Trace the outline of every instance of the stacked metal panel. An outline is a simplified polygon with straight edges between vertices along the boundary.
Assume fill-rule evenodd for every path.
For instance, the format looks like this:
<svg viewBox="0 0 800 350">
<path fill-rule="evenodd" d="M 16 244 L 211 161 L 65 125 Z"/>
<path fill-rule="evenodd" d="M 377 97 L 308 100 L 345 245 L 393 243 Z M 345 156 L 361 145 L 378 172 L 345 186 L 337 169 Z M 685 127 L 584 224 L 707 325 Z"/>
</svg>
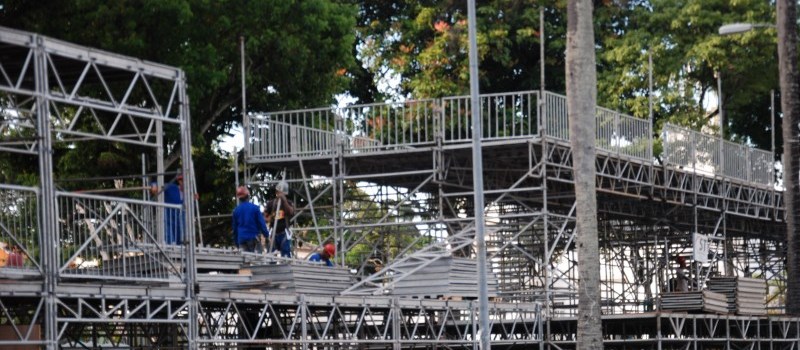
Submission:
<svg viewBox="0 0 800 350">
<path fill-rule="evenodd" d="M 735 277 L 713 277 L 706 282 L 708 290 L 725 295 L 726 299 L 728 313 L 735 314 L 737 310 L 736 303 L 736 290 L 737 282 Z"/>
<path fill-rule="evenodd" d="M 739 315 L 766 315 L 766 306 L 767 286 L 765 280 L 753 278 L 738 277 L 736 287 L 736 310 Z"/>
<path fill-rule="evenodd" d="M 451 297 L 478 298 L 478 284 L 477 261 L 472 259 L 443 257 L 416 271 L 401 280 L 397 281 L 391 295 L 426 298 Z M 488 295 L 492 297 L 497 296 L 498 286 L 497 277 L 493 273 L 489 273 L 487 279 Z M 398 269 L 406 268 L 410 270 L 417 268 L 418 264 L 408 264 L 408 266 L 397 266 Z"/>
<path fill-rule="evenodd" d="M 355 282 L 354 277 L 347 268 L 339 267 L 330 267 L 314 264 L 299 263 L 295 264 L 272 264 L 254 265 L 250 267 L 252 281 L 269 281 L 267 289 L 276 290 L 287 293 L 322 295 L 334 296 L 349 287 Z"/>
<path fill-rule="evenodd" d="M 661 310 L 668 311 L 703 312 L 708 312 L 722 314 L 728 314 L 728 306 L 726 296 L 722 294 L 709 291 L 696 291 L 692 292 L 677 292 L 663 293 L 661 296 Z"/>
<path fill-rule="evenodd" d="M 702 291 L 703 295 L 703 311 L 708 312 L 720 314 L 728 314 L 729 312 L 728 304 L 726 295 L 718 293 L 711 291 L 705 290 Z"/>
<path fill-rule="evenodd" d="M 661 310 L 668 311 L 694 311 L 698 312 L 703 310 L 703 293 L 698 291 L 699 292 L 676 292 L 662 293 L 660 302 Z"/>
</svg>

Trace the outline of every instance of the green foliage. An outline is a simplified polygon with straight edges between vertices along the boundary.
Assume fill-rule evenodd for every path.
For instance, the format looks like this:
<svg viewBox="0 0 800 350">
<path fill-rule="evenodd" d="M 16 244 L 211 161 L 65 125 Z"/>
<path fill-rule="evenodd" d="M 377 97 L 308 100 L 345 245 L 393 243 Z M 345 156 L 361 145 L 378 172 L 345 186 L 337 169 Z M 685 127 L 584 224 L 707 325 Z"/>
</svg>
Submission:
<svg viewBox="0 0 800 350">
<path fill-rule="evenodd" d="M 768 29 L 724 37 L 717 34 L 720 25 L 736 22 L 774 23 L 774 9 L 769 3 L 760 1 L 698 0 L 654 0 L 650 1 L 633 1 L 623 5 L 604 6 L 599 9 L 595 21 L 602 30 L 598 30 L 600 45 L 598 52 L 598 104 L 643 118 L 648 117 L 648 51 L 653 57 L 654 111 L 658 131 L 665 121 L 698 129 L 709 124 L 709 119 L 717 115 L 718 111 L 708 111 L 702 102 L 717 91 L 715 71 L 722 71 L 724 106 L 728 120 L 725 133 L 731 138 L 746 138 L 763 148 L 769 148 L 769 133 L 766 129 L 769 124 L 769 90 L 777 87 L 776 36 L 774 30 Z M 616 23 L 610 27 L 604 23 Z"/>
<path fill-rule="evenodd" d="M 380 80 L 391 72 L 398 74 L 401 83 L 399 94 L 422 98 L 460 95 L 468 92 L 467 14 L 465 2 L 447 1 L 385 1 L 374 0 L 359 2 L 362 8 L 360 20 L 361 62 Z M 480 62 L 481 92 L 497 92 L 529 90 L 539 86 L 539 5 L 542 1 L 527 0 L 523 1 L 495 0 L 479 2 L 477 6 L 478 29 L 477 38 Z M 546 3 L 546 58 L 548 86 L 557 91 L 563 89 L 564 30 L 559 23 L 563 23 L 563 3 Z"/>
<path fill-rule="evenodd" d="M 249 112 L 324 105 L 332 102 L 335 94 L 343 92 L 352 78 L 346 72 L 356 70 L 354 52 L 356 7 L 336 0 L 268 1 L 142 0 L 105 1 L 101 0 L 7 0 L 0 11 L 0 25 L 31 31 L 80 44 L 182 68 L 186 73 L 192 125 L 196 173 L 203 214 L 229 213 L 232 207 L 233 176 L 226 155 L 213 150 L 215 142 L 230 132 L 231 127 L 242 122 L 239 37 L 244 37 L 246 42 L 246 60 Z M 78 143 L 56 150 L 57 173 L 59 177 L 75 177 L 140 173 L 142 148 Z M 9 164 L 22 157 L 4 154 L 0 160 L 0 181 L 35 184 L 36 163 L 22 169 Z M 174 145 L 178 135 L 174 130 L 167 130 L 166 141 L 170 168 L 177 168 L 180 151 Z M 229 225 L 220 224 L 219 240 L 230 233 Z"/>
</svg>

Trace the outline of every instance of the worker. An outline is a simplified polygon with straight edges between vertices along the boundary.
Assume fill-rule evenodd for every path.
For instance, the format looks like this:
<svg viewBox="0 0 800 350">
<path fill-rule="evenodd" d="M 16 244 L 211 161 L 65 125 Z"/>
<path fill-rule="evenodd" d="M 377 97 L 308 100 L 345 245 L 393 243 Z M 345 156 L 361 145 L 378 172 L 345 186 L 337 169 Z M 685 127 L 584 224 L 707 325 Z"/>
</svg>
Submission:
<svg viewBox="0 0 800 350">
<path fill-rule="evenodd" d="M 181 209 L 175 208 L 165 208 L 164 212 L 165 228 L 165 243 L 171 245 L 178 245 L 182 243 L 185 224 L 185 218 L 183 206 L 184 201 L 183 190 L 183 174 L 178 174 L 174 181 L 178 184 L 171 182 L 165 184 L 162 190 L 164 194 L 164 203 L 181 205 Z M 151 183 L 150 193 L 155 196 L 159 194 L 158 188 L 156 183 Z"/>
<path fill-rule="evenodd" d="M 250 197 L 250 191 L 244 186 L 239 186 L 236 191 L 236 197 L 239 202 L 232 215 L 232 221 L 234 241 L 241 251 L 248 252 L 262 253 L 262 246 L 260 236 L 269 237 L 269 232 L 259 207 L 249 201 Z"/>
<path fill-rule="evenodd" d="M 282 181 L 275 186 L 276 197 L 268 202 L 266 205 L 264 214 L 267 222 L 273 233 L 271 245 L 273 251 L 280 251 L 281 256 L 286 257 L 291 257 L 291 219 L 294 215 L 295 208 L 293 203 L 286 196 L 290 190 L 287 182 Z"/>
<path fill-rule="evenodd" d="M 680 292 L 689 292 L 689 279 L 687 275 L 686 261 L 684 256 L 679 256 L 675 259 L 678 264 L 678 268 L 676 269 L 675 286 L 675 291 Z"/>
<path fill-rule="evenodd" d="M 329 267 L 333 267 L 334 265 L 331 259 L 335 255 L 336 249 L 334 244 L 329 243 L 324 246 L 322 251 L 313 253 L 309 256 L 308 260 L 314 262 L 323 262 Z"/>
</svg>

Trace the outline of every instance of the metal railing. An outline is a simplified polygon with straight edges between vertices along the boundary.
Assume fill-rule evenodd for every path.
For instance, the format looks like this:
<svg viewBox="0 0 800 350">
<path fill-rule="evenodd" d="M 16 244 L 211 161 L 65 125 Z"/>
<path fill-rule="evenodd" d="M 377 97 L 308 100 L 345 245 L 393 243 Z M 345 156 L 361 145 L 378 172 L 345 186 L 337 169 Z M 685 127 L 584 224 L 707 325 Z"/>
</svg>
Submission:
<svg viewBox="0 0 800 350">
<path fill-rule="evenodd" d="M 544 104 L 543 108 L 544 112 L 542 117 L 546 135 L 550 137 L 566 141 L 570 140 L 569 139 L 568 114 L 566 96 L 549 92 L 545 92 Z"/>
<path fill-rule="evenodd" d="M 620 156 L 624 156 L 641 160 L 645 162 L 652 162 L 652 129 L 649 120 L 634 117 L 601 107 L 596 107 L 596 133 L 595 146 L 599 150 Z M 546 135 L 564 141 L 569 141 L 569 125 L 566 96 L 547 92 L 545 93 L 544 120 Z"/>
<path fill-rule="evenodd" d="M 337 111 L 344 121 L 340 127 L 344 135 L 373 139 L 384 148 L 393 148 L 414 147 L 434 143 L 436 126 L 439 121 L 437 117 L 440 104 L 439 100 L 433 99 L 424 99 L 422 100 L 410 100 L 403 102 L 375 103 L 371 104 L 350 106 Z"/>
<path fill-rule="evenodd" d="M 41 272 L 40 255 L 40 235 L 38 215 L 38 192 L 37 188 L 0 184 L 0 243 L 6 247 L 0 247 L 11 253 L 3 268 L 10 269 L 35 269 Z"/>
<path fill-rule="evenodd" d="M 248 147 L 251 157 L 257 159 L 276 159 L 294 157 L 327 156 L 335 152 L 337 142 L 342 142 L 344 152 L 359 153 L 381 150 L 401 149 L 434 145 L 438 136 L 446 143 L 469 142 L 472 138 L 471 106 L 467 95 L 440 99 L 427 99 L 357 105 L 340 108 L 322 108 L 271 113 L 264 115 L 251 115 Z M 483 140 L 495 140 L 538 135 L 538 109 L 539 93 L 535 91 L 481 95 Z"/>
<path fill-rule="evenodd" d="M 521 92 L 492 94 L 484 94 L 480 96 L 480 101 L 482 121 L 482 140 L 492 140 L 505 139 L 538 135 L 539 110 L 538 109 L 539 95 L 538 91 L 525 91 Z M 470 96 L 458 96 L 441 98 L 442 112 L 441 133 L 445 142 L 468 142 L 472 140 L 472 118 Z"/>
<path fill-rule="evenodd" d="M 323 108 L 271 113 L 264 115 L 251 115 L 248 143 L 251 158 L 260 160 L 299 157 L 329 156 L 335 154 L 339 143 L 344 153 L 359 153 L 429 146 L 435 145 L 437 136 L 445 143 L 467 142 L 472 140 L 471 106 L 468 95 L 452 97 L 359 105 L 342 108 Z M 722 176 L 763 185 L 772 185 L 774 181 L 773 157 L 771 153 L 667 124 L 664 130 L 664 158 L 668 164 L 686 167 L 695 172 Z M 570 141 L 566 96 L 546 91 L 541 99 L 537 91 L 519 92 L 481 95 L 482 121 L 482 140 L 500 140 L 544 135 L 558 141 Z M 653 163 L 653 131 L 651 121 L 623 114 L 606 108 L 596 107 L 596 148 L 612 156 L 629 158 L 648 163 Z M 536 106 L 542 101 L 541 110 Z"/>
<path fill-rule="evenodd" d="M 670 124 L 665 124 L 662 134 L 662 138 L 664 145 L 664 164 L 683 167 L 684 171 L 688 171 L 713 176 L 722 176 L 737 180 L 750 182 L 765 186 L 774 186 L 774 158 L 771 152 L 753 148 L 721 139 L 717 137 Z"/>
<path fill-rule="evenodd" d="M 164 209 L 164 213 L 161 217 L 167 220 L 182 220 L 182 206 L 130 199 L 63 192 L 56 192 L 57 202 L 59 244 L 63 245 L 59 251 L 59 273 L 63 276 L 93 278 L 156 281 L 167 281 L 173 278 L 181 279 L 183 273 L 184 257 L 176 257 L 166 252 L 158 232 L 157 211 Z M 169 218 L 170 215 L 180 216 L 175 218 Z"/>
</svg>

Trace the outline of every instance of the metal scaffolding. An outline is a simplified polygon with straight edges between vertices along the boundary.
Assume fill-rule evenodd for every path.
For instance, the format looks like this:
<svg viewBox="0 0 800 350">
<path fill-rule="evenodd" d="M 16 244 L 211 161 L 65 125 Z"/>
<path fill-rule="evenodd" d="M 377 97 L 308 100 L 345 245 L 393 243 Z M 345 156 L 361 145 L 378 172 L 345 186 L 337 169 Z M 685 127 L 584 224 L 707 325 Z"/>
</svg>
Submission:
<svg viewBox="0 0 800 350">
<path fill-rule="evenodd" d="M 256 348 L 474 348 L 480 342 L 477 302 L 458 295 L 419 295 L 417 299 L 393 294 L 395 288 L 444 257 L 475 258 L 471 143 L 474 137 L 482 137 L 487 259 L 500 289 L 488 312 L 493 347 L 574 348 L 577 281 L 571 156 L 564 95 L 530 91 L 480 95 L 482 135 L 472 135 L 470 98 L 464 96 L 250 115 L 245 129 L 246 184 L 270 187 L 284 173 L 297 209 L 294 227 L 296 240 L 316 244 L 332 241 L 338 246 L 337 264 L 355 269 L 359 280 L 339 296 L 318 296 L 221 287 L 218 280 L 245 280 L 248 276 L 222 275 L 206 262 L 198 273 L 198 255 L 231 258 L 242 253 L 197 247 L 194 201 L 179 206 L 148 198 L 147 192 L 121 195 L 71 192 L 58 187 L 53 150 L 57 143 L 79 148 L 82 143 L 131 144 L 146 150 L 146 171 L 157 175 L 158 186 L 166 185 L 167 152 L 179 148 L 186 199 L 194 195 L 186 82 L 182 70 L 87 48 L 20 31 L 0 27 L 0 152 L 28 157 L 39 166 L 37 184 L 0 184 L 0 241 L 25 258 L 23 263 L 0 267 L 0 346 L 32 346 L 36 348 Z M 796 348 L 800 344 L 798 319 L 774 316 L 692 315 L 659 311 L 658 295 L 666 289 L 678 255 L 691 258 L 693 233 L 708 234 L 712 241 L 710 262 L 693 264 L 691 273 L 700 284 L 713 275 L 745 275 L 764 278 L 771 288 L 778 288 L 784 277 L 784 231 L 781 192 L 774 190 L 772 161 L 775 155 L 668 124 L 657 139 L 648 121 L 597 108 L 597 181 L 605 335 L 608 348 L 731 348 L 757 346 Z M 185 221 L 184 243 L 178 246 L 165 244 L 166 219 L 171 211 L 179 211 Z M 261 258 L 243 257 L 241 263 L 266 262 Z"/>
<path fill-rule="evenodd" d="M 146 150 L 155 166 L 159 185 L 164 185 L 166 130 L 180 136 L 168 146 L 180 150 L 181 170 L 186 176 L 185 195 L 194 193 L 190 156 L 191 145 L 185 76 L 179 69 L 80 46 L 25 32 L 0 27 L 0 150 L 31 158 L 27 161 L 38 165 L 37 186 L 0 185 L 0 203 L 3 213 L 0 217 L 0 241 L 19 256 L 18 262 L 0 269 L 3 281 L 1 326 L 5 332 L 0 344 L 39 344 L 46 348 L 98 346 L 100 337 L 113 343 L 123 324 L 142 324 L 136 331 L 130 331 L 126 336 L 145 338 L 161 324 L 180 325 L 185 334 L 180 342 L 191 345 L 196 336 L 197 324 L 186 320 L 196 318 L 196 305 L 193 301 L 194 269 L 194 224 L 184 226 L 183 259 L 177 265 L 164 251 L 164 212 L 180 212 L 183 217 L 172 219 L 193 224 L 193 204 L 190 200 L 182 206 L 150 200 L 140 194 L 111 196 L 67 191 L 57 185 L 56 149 L 81 149 L 85 145 L 130 145 Z M 102 292 L 82 294 L 67 292 L 77 282 L 99 285 L 125 283 L 132 285 L 160 283 L 178 286 L 178 292 L 167 299 L 149 298 L 124 298 L 112 300 Z M 37 281 L 31 288 L 22 281 Z"/>
<path fill-rule="evenodd" d="M 305 203 L 296 219 L 301 238 L 316 242 L 335 241 L 346 254 L 339 262 L 367 272 L 370 258 L 380 258 L 387 265 L 344 292 L 355 295 L 391 295 L 394 284 L 444 256 L 474 257 L 472 215 L 471 114 L 468 96 L 447 98 L 268 113 L 252 115 L 247 132 L 248 183 L 267 186 L 276 181 L 268 175 L 285 169 L 297 203 Z M 604 312 L 614 314 L 654 310 L 658 293 L 663 292 L 675 266 L 674 256 L 692 256 L 692 233 L 707 234 L 716 243 L 711 263 L 694 264 L 694 275 L 701 284 L 709 275 L 757 275 L 774 284 L 783 280 L 783 234 L 781 192 L 774 190 L 773 154 L 668 124 L 659 138 L 654 138 L 651 122 L 598 107 L 597 112 L 597 180 L 604 291 Z M 491 271 L 498 276 L 503 300 L 543 303 L 549 316 L 574 315 L 577 299 L 577 263 L 574 251 L 574 197 L 565 96 L 547 92 L 542 99 L 536 91 L 481 95 L 487 235 Z M 416 236 L 400 249 L 406 254 L 394 254 L 387 237 L 395 237 Z M 652 153 L 655 142 L 663 145 L 661 154 Z M 763 247 L 757 260 L 752 253 L 756 246 Z"/>
</svg>

